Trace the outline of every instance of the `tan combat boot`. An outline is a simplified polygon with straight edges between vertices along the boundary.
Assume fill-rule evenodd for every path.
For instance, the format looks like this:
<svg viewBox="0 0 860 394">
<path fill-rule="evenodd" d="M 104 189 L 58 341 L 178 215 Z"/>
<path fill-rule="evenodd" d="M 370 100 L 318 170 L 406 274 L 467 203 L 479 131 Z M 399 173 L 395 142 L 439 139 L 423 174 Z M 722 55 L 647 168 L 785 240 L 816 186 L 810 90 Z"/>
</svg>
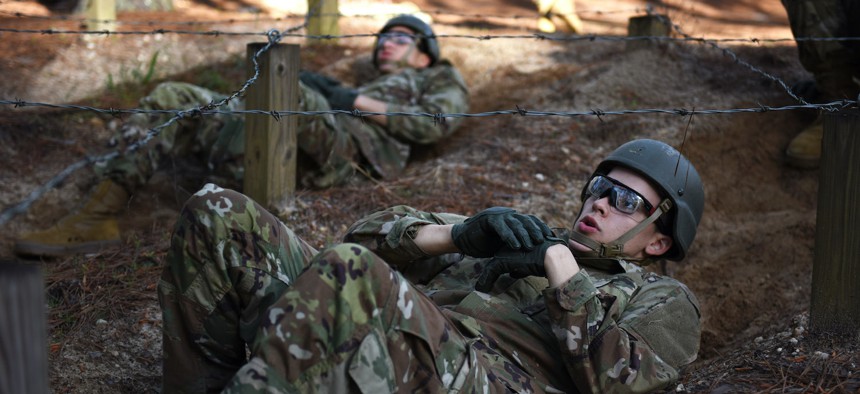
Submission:
<svg viewBox="0 0 860 394">
<path fill-rule="evenodd" d="M 120 241 L 120 232 L 116 217 L 126 205 L 130 196 L 128 192 L 121 186 L 109 180 L 105 180 L 100 183 L 94 192 L 81 210 L 74 214 L 67 216 L 48 229 L 26 234 L 15 240 L 14 247 L 14 252 L 19 255 L 56 257 L 70 254 L 93 253 L 110 246 L 118 245 Z"/>
<path fill-rule="evenodd" d="M 786 149 L 787 163 L 792 166 L 803 169 L 816 169 L 819 165 L 821 154 L 821 147 L 823 135 L 823 123 L 822 118 L 820 115 L 811 125 L 807 127 L 792 139 Z"/>
</svg>

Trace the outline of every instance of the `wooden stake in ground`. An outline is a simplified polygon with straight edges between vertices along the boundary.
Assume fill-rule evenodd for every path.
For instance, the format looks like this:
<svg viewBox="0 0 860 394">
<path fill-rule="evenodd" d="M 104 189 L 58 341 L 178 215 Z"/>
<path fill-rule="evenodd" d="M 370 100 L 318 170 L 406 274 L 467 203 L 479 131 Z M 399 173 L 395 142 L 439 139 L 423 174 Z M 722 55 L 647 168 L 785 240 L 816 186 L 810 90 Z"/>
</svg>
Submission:
<svg viewBox="0 0 860 394">
<path fill-rule="evenodd" d="M 48 376 L 46 314 L 44 296 L 44 284 L 40 265 L 8 261 L 0 261 L 0 393 L 49 393 Z"/>
<path fill-rule="evenodd" d="M 308 0 L 308 23 L 307 30 L 309 36 L 336 36 L 340 34 L 339 25 L 339 9 L 337 0 Z M 308 45 L 329 44 L 336 44 L 338 39 L 327 39 L 309 38 L 307 41 Z"/>
<path fill-rule="evenodd" d="M 630 17 L 628 23 L 628 37 L 668 37 L 670 34 L 670 21 L 667 15 L 650 15 L 645 15 Z M 646 48 L 652 48 L 666 41 L 661 42 L 657 39 L 649 40 L 641 39 L 643 40 L 634 40 L 626 42 L 626 50 L 634 50 Z"/>
<path fill-rule="evenodd" d="M 296 116 L 286 116 L 278 118 L 274 116 L 250 114 L 245 116 L 244 193 L 279 217 L 291 210 L 295 191 L 297 156 L 296 138 L 297 120 Z M 258 80 L 248 89 L 245 104 L 246 110 L 281 111 L 298 111 L 298 77 L 300 66 L 299 44 L 275 44 L 258 58 L 261 70 Z M 253 56 L 267 44 L 256 43 L 247 45 L 248 68 L 249 77 L 254 74 Z"/>
<path fill-rule="evenodd" d="M 116 31 L 116 0 L 86 0 L 84 11 L 88 30 L 97 31 Z"/>
<path fill-rule="evenodd" d="M 810 314 L 812 328 L 815 333 L 840 337 L 847 340 L 860 340 L 860 226 L 860 128 L 860 110 L 853 109 L 825 115 L 819 186 Z"/>
</svg>

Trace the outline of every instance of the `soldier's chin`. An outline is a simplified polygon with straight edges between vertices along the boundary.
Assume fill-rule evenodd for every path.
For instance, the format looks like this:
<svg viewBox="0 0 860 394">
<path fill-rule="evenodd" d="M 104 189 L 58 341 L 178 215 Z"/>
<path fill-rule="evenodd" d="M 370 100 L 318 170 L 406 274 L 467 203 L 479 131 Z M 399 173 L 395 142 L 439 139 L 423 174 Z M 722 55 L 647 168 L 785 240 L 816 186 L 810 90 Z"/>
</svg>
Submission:
<svg viewBox="0 0 860 394">
<path fill-rule="evenodd" d="M 378 60 L 378 64 L 377 68 L 380 72 L 387 73 L 393 72 L 398 70 L 400 68 L 397 63 L 393 61 L 383 60 Z"/>
</svg>

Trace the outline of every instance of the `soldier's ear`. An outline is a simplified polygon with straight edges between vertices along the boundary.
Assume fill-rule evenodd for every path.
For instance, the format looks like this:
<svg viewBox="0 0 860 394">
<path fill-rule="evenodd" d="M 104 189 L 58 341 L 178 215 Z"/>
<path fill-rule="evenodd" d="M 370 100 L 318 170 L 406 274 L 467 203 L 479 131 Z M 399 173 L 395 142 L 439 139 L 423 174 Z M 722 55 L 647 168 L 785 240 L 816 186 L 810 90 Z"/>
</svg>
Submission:
<svg viewBox="0 0 860 394">
<path fill-rule="evenodd" d="M 418 51 L 418 55 L 416 58 L 415 62 L 416 68 L 425 68 L 430 66 L 431 60 L 430 56 L 424 53 L 425 52 Z"/>
<path fill-rule="evenodd" d="M 663 234 L 656 230 L 652 238 L 648 244 L 645 249 L 645 253 L 650 256 L 659 256 L 669 251 L 673 244 L 673 240 L 670 236 Z"/>
</svg>

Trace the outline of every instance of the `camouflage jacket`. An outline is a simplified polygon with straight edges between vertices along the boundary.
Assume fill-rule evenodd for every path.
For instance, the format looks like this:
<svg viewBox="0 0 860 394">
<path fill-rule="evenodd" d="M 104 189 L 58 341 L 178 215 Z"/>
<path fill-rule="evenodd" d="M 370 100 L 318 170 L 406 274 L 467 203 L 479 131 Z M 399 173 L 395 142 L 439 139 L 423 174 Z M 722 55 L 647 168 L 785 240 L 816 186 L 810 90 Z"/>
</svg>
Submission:
<svg viewBox="0 0 860 394">
<path fill-rule="evenodd" d="M 432 67 L 423 69 L 406 69 L 398 73 L 382 75 L 369 83 L 358 88 L 360 94 L 389 103 L 387 111 L 391 113 L 463 113 L 468 111 L 468 92 L 465 82 L 457 70 L 448 61 L 441 61 Z M 339 121 L 346 122 L 346 129 L 356 140 L 362 153 L 377 172 L 383 177 L 395 176 L 405 167 L 412 145 L 428 144 L 436 142 L 452 133 L 463 118 L 448 118 L 443 121 L 429 116 L 389 116 L 386 126 L 348 116 L 339 116 Z"/>
<path fill-rule="evenodd" d="M 474 290 L 474 284 L 486 260 L 454 255 L 430 256 L 417 247 L 413 240 L 416 229 L 421 225 L 458 223 L 466 218 L 457 215 L 422 212 L 406 206 L 398 206 L 369 215 L 352 225 L 345 241 L 361 243 L 386 260 L 441 307 L 464 335 L 475 338 L 504 356 L 492 373 L 509 377 L 512 372 L 504 367 L 512 362 L 529 375 L 507 380 L 521 382 L 518 392 L 647 392 L 664 388 L 679 378 L 679 369 L 696 358 L 700 334 L 700 314 L 697 300 L 687 287 L 674 279 L 643 270 L 638 266 L 622 261 L 577 259 L 583 269 L 559 288 L 549 288 L 546 278 L 532 277 L 516 280 L 504 275 L 489 294 Z"/>
</svg>

